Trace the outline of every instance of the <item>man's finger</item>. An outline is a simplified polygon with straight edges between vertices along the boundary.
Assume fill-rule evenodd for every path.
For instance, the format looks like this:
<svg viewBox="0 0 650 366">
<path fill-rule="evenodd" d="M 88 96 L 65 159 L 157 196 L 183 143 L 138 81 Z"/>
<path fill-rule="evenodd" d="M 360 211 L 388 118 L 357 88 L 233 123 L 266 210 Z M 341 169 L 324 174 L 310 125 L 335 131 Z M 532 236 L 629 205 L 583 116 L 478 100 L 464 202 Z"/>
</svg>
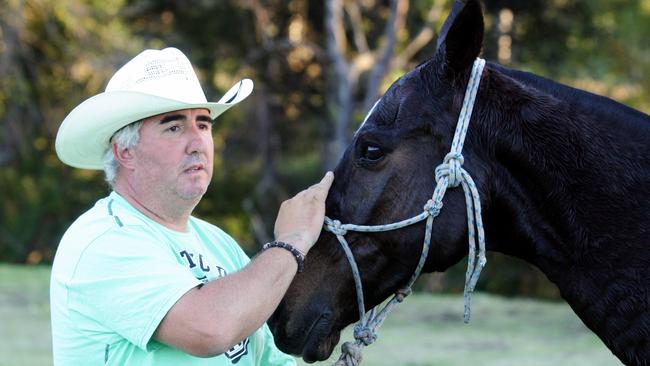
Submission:
<svg viewBox="0 0 650 366">
<path fill-rule="evenodd" d="M 330 188 L 334 178 L 334 176 L 333 172 L 329 171 L 328 171 L 318 184 L 320 186 L 321 186 L 327 190 Z"/>
<path fill-rule="evenodd" d="M 319 183 L 316 184 L 309 188 L 316 190 L 314 191 L 318 192 L 318 194 L 323 196 L 323 198 L 325 198 L 332 184 L 334 178 L 334 174 L 330 171 L 328 171 Z"/>
</svg>

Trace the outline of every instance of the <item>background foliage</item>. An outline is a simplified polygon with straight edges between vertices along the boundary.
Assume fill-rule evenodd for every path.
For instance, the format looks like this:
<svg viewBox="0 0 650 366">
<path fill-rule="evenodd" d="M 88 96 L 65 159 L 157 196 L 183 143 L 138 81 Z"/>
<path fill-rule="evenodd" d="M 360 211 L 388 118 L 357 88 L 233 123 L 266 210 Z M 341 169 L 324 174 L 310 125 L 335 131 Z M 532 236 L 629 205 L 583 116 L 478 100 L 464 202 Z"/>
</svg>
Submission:
<svg viewBox="0 0 650 366">
<path fill-rule="evenodd" d="M 452 5 L 449 0 L 366 0 L 350 1 L 207 0 L 188 2 L 168 0 L 0 0 L 0 261 L 32 264 L 51 261 L 60 237 L 71 222 L 107 192 L 101 172 L 72 169 L 59 162 L 53 149 L 56 130 L 67 113 L 82 100 L 101 91 L 114 70 L 144 48 L 174 46 L 183 50 L 194 63 L 209 100 L 215 100 L 240 77 L 251 77 L 257 85 L 249 101 L 220 117 L 215 132 L 215 178 L 196 214 L 228 230 L 251 255 L 269 237 L 277 208 L 282 200 L 316 180 L 326 168 L 331 168 L 366 111 L 369 103 L 399 76 L 434 53 L 436 33 Z M 650 109 L 650 43 L 650 0 L 485 0 L 486 30 L 484 57 L 607 96 L 648 113 Z M 556 297 L 555 291 L 538 272 L 521 262 L 493 255 L 482 286 L 495 292 Z M 428 276 L 419 282 L 422 289 L 455 290 L 462 286 L 462 267 L 444 276 Z M 348 88 L 344 98 L 336 96 L 335 89 L 345 82 Z M 348 74 L 337 73 L 338 61 L 348 66 Z M 339 20 L 327 12 L 340 5 Z"/>
</svg>

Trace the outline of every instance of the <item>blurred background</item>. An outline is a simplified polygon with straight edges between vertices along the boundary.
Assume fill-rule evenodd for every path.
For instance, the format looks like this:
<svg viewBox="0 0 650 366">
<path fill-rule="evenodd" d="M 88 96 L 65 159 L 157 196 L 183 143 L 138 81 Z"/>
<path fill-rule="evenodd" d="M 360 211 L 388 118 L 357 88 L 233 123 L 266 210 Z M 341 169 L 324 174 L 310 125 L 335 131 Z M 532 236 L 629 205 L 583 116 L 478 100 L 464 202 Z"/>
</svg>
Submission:
<svg viewBox="0 0 650 366">
<path fill-rule="evenodd" d="M 43 280 L 63 232 L 75 218 L 108 193 L 102 172 L 73 169 L 60 163 L 53 148 L 57 129 L 66 114 L 83 100 L 102 91 L 114 70 L 145 48 L 177 47 L 186 53 L 195 66 L 209 100 L 216 100 L 237 80 L 246 76 L 256 83 L 252 97 L 219 118 L 215 128 L 215 173 L 213 184 L 194 214 L 227 230 L 251 256 L 271 237 L 275 216 L 280 202 L 319 179 L 325 170 L 333 168 L 369 108 L 394 80 L 433 54 L 439 29 L 451 7 L 451 0 L 288 0 L 198 0 L 194 1 L 150 0 L 0 0 L 0 261 L 18 265 L 39 265 Z M 485 0 L 486 23 L 483 58 L 607 96 L 649 114 L 650 110 L 650 0 Z M 537 270 L 520 261 L 490 253 L 489 263 L 477 288 L 501 295 L 557 299 L 557 291 Z M 426 275 L 417 283 L 420 291 L 457 293 L 462 291 L 465 264 L 461 263 L 443 275 Z"/>
</svg>

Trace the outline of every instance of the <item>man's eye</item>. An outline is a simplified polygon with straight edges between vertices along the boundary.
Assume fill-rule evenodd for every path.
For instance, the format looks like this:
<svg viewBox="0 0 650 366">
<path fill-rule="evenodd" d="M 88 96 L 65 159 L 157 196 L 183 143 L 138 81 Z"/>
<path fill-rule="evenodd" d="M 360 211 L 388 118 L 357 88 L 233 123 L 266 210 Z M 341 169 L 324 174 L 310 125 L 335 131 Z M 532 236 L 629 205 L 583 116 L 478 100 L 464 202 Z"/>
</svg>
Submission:
<svg viewBox="0 0 650 366">
<path fill-rule="evenodd" d="M 173 125 L 168 128 L 168 131 L 172 132 L 176 132 L 180 130 L 180 127 L 176 125 Z"/>
</svg>

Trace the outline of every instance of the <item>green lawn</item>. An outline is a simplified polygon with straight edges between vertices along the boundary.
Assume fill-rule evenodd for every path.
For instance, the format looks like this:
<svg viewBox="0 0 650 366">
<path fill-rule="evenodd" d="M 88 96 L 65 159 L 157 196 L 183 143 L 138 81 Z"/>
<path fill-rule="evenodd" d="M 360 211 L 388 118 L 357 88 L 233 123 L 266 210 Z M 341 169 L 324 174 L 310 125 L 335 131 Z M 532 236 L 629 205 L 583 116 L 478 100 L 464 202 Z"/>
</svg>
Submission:
<svg viewBox="0 0 650 366">
<path fill-rule="evenodd" d="M 471 324 L 465 325 L 462 321 L 462 297 L 454 295 L 413 295 L 397 307 L 380 330 L 377 342 L 364 350 L 364 366 L 398 365 L 403 366 L 429 365 L 444 366 L 466 366 L 470 365 L 493 366 L 542 366 L 555 365 L 579 366 L 622 365 L 597 338 L 585 328 L 565 304 L 516 299 L 507 299 L 477 292 L 473 297 Z M 49 268 L 0 265 L 0 366 L 51 365 L 51 345 L 48 306 Z M 342 335 L 341 341 L 351 340 L 349 330 Z M 338 347 L 330 360 L 337 358 L 339 354 Z M 330 361 L 319 364 L 331 365 Z"/>
<path fill-rule="evenodd" d="M 49 280 L 50 268 L 44 266 L 32 267 L 22 266 L 0 265 L 0 366 L 51 365 L 51 339 L 49 317 Z"/>
<path fill-rule="evenodd" d="M 363 350 L 364 360 L 363 365 L 379 366 L 384 365 L 419 366 L 429 365 L 446 366 L 466 366 L 470 365 L 491 366 L 588 366 L 623 365 L 592 332 L 588 330 L 566 304 L 517 299 L 509 299 L 476 292 L 472 300 L 472 319 L 469 325 L 462 322 L 463 301 L 462 296 L 432 295 L 413 295 L 395 309 L 379 332 L 378 341 Z M 321 365 L 329 365 L 341 355 L 338 348 L 328 362 Z M 342 341 L 353 340 L 349 328 L 342 337 Z"/>
</svg>

